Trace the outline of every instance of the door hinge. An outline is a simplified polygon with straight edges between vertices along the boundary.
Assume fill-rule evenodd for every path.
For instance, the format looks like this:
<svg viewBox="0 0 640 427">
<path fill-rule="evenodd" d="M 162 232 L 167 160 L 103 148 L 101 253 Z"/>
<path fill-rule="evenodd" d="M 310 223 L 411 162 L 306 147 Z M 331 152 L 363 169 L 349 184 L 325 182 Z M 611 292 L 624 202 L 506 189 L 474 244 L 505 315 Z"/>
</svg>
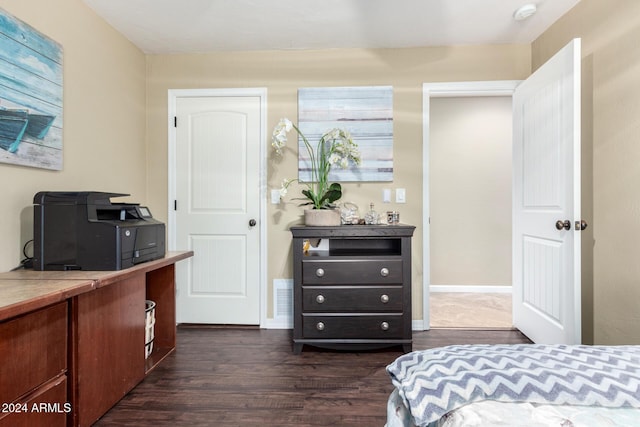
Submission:
<svg viewBox="0 0 640 427">
<path fill-rule="evenodd" d="M 178 128 L 177 127 L 177 116 L 174 116 L 174 127 Z"/>
<path fill-rule="evenodd" d="M 177 200 L 174 200 L 174 210 L 177 211 Z"/>
</svg>

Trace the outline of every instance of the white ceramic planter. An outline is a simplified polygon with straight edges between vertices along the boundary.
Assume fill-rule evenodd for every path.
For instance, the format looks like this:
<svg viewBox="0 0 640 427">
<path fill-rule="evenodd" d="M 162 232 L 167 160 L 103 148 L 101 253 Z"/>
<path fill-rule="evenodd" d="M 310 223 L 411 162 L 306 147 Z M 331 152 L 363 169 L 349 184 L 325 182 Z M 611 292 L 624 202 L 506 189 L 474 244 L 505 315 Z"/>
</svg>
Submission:
<svg viewBox="0 0 640 427">
<path fill-rule="evenodd" d="M 337 226 L 341 225 L 341 219 L 339 210 L 335 209 L 308 209 L 304 211 L 305 225 L 310 226 Z"/>
</svg>

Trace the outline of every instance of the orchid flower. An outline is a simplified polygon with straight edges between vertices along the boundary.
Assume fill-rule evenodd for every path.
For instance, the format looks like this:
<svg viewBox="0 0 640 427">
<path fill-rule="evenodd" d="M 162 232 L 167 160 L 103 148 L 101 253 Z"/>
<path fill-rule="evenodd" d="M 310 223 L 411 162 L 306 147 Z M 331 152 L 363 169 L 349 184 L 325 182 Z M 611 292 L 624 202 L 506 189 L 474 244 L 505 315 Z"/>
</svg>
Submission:
<svg viewBox="0 0 640 427">
<path fill-rule="evenodd" d="M 338 128 L 332 129 L 323 134 L 314 150 L 307 138 L 296 125 L 287 118 L 283 118 L 278 122 L 273 131 L 271 144 L 278 155 L 283 155 L 283 150 L 287 142 L 287 133 L 294 129 L 302 139 L 309 155 L 311 166 L 311 182 L 303 184 L 308 188 L 301 192 L 309 201 L 300 205 L 313 205 L 313 209 L 324 209 L 333 207 L 333 203 L 343 195 L 340 183 L 328 183 L 328 176 L 332 166 L 337 165 L 343 168 L 348 168 L 352 164 L 358 166 L 362 162 L 358 146 L 353 140 L 349 132 Z M 284 197 L 290 184 L 298 179 L 288 180 L 284 179 L 280 191 L 280 196 Z"/>
</svg>

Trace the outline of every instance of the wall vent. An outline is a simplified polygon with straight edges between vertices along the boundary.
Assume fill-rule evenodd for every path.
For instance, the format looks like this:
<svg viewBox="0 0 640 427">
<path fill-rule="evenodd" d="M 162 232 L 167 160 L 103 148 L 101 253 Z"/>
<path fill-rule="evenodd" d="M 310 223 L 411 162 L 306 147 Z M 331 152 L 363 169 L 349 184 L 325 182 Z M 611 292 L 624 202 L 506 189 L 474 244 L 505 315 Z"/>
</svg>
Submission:
<svg viewBox="0 0 640 427">
<path fill-rule="evenodd" d="M 273 284 L 274 321 L 281 323 L 285 323 L 293 325 L 293 279 L 274 279 Z"/>
</svg>

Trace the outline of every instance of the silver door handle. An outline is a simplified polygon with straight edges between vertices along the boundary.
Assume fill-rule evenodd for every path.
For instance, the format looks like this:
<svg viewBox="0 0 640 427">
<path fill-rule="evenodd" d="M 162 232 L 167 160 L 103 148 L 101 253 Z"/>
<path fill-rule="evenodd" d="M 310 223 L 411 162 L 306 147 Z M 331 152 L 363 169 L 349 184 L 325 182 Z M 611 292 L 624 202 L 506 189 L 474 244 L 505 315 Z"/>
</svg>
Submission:
<svg viewBox="0 0 640 427">
<path fill-rule="evenodd" d="M 561 221 L 563 220 L 558 220 L 557 222 L 556 220 L 555 226 L 557 230 L 561 230 L 565 229 L 566 230 L 570 230 L 571 228 L 571 223 L 569 220 Z"/>
<path fill-rule="evenodd" d="M 582 231 L 586 229 L 588 225 L 586 221 L 584 220 L 580 220 L 582 221 L 575 221 L 575 230 L 578 231 Z"/>
</svg>

